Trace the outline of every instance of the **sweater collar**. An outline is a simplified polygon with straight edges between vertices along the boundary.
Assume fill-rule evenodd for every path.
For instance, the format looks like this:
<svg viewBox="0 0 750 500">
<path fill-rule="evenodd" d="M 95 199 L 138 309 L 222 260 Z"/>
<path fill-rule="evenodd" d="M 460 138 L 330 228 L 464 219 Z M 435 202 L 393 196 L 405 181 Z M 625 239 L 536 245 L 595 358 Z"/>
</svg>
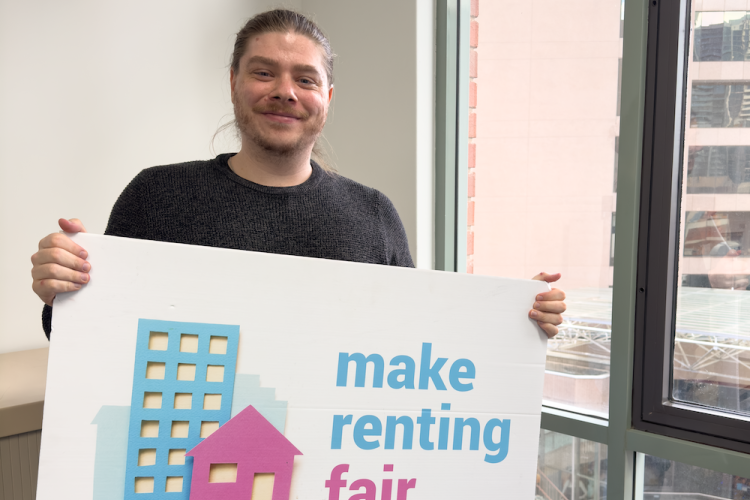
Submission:
<svg viewBox="0 0 750 500">
<path fill-rule="evenodd" d="M 284 195 L 302 193 L 308 192 L 316 187 L 326 174 L 322 169 L 315 161 L 311 159 L 312 172 L 309 178 L 299 185 L 286 187 L 265 186 L 246 179 L 233 172 L 228 163 L 229 158 L 237 153 L 225 153 L 217 156 L 214 161 L 214 165 L 225 175 L 231 180 L 241 185 L 259 192 L 278 195 Z"/>
</svg>

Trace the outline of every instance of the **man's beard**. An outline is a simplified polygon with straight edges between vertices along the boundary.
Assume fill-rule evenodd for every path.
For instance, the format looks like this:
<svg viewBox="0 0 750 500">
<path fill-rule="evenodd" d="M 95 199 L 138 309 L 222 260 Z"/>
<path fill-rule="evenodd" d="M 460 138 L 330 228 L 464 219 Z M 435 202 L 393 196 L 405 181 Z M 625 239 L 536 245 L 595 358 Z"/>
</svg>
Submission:
<svg viewBox="0 0 750 500">
<path fill-rule="evenodd" d="M 291 114 L 301 120 L 305 121 L 309 120 L 309 114 L 304 112 L 300 113 L 291 111 L 281 106 L 276 105 L 266 106 L 257 105 L 252 108 L 251 113 L 247 113 L 239 103 L 239 99 L 235 98 L 234 108 L 236 125 L 243 139 L 248 140 L 265 151 L 281 157 L 288 157 L 310 148 L 321 132 L 325 123 L 324 115 L 317 121 L 307 122 L 300 137 L 295 141 L 282 142 L 274 138 L 274 125 L 270 124 L 262 129 L 256 121 L 261 113 L 275 112 L 287 114 Z"/>
</svg>

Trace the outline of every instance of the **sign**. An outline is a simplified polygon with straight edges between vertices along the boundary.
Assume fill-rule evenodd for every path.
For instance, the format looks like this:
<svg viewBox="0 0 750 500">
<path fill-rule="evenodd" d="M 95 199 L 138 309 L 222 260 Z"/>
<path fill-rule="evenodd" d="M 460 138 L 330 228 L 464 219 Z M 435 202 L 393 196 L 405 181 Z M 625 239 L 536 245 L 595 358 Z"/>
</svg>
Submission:
<svg viewBox="0 0 750 500">
<path fill-rule="evenodd" d="M 546 336 L 527 315 L 537 293 L 548 290 L 546 283 L 267 254 L 82 234 L 73 239 L 89 251 L 92 281 L 76 293 L 59 295 L 55 301 L 37 495 L 40 500 L 164 498 L 399 500 L 478 498 L 532 498 L 534 493 L 546 344 Z"/>
</svg>

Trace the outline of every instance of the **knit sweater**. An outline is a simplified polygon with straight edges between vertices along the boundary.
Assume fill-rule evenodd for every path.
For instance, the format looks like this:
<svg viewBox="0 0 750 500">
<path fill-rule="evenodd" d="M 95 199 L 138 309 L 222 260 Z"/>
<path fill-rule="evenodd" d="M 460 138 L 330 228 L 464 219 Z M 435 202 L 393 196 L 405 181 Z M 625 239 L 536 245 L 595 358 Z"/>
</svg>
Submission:
<svg viewBox="0 0 750 500">
<path fill-rule="evenodd" d="M 311 176 L 302 184 L 290 187 L 268 187 L 251 182 L 235 174 L 227 163 L 232 154 L 222 154 L 211 160 L 155 167 L 143 170 L 127 186 L 113 207 L 105 233 L 109 235 L 150 240 L 386 265 L 413 267 L 405 231 L 396 210 L 388 198 L 380 192 L 338 175 L 324 171 L 314 162 Z M 45 306 L 41 317 L 45 333 L 50 336 L 52 307 Z"/>
</svg>

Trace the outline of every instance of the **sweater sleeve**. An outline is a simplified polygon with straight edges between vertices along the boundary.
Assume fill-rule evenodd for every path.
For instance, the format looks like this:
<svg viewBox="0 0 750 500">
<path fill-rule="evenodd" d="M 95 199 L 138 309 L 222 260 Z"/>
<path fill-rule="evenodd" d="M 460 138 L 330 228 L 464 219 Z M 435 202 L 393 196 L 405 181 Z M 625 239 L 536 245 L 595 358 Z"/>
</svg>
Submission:
<svg viewBox="0 0 750 500">
<path fill-rule="evenodd" d="M 390 200 L 383 194 L 378 192 L 379 197 L 378 204 L 378 209 L 385 245 L 387 265 L 406 267 L 415 267 L 410 253 L 407 236 L 401 220 L 395 208 Z"/>
<path fill-rule="evenodd" d="M 139 173 L 128 185 L 119 196 L 111 212 L 105 232 L 106 235 L 136 238 L 144 238 L 147 228 L 146 207 L 145 203 L 148 199 L 148 191 L 147 170 Z M 53 307 L 44 304 L 42 315 L 42 325 L 46 336 L 50 340 L 52 325 L 52 317 Z"/>
<path fill-rule="evenodd" d="M 105 231 L 105 235 L 144 239 L 148 231 L 147 204 L 149 196 L 148 170 L 143 170 L 127 185 L 116 201 L 111 212 Z"/>
</svg>

